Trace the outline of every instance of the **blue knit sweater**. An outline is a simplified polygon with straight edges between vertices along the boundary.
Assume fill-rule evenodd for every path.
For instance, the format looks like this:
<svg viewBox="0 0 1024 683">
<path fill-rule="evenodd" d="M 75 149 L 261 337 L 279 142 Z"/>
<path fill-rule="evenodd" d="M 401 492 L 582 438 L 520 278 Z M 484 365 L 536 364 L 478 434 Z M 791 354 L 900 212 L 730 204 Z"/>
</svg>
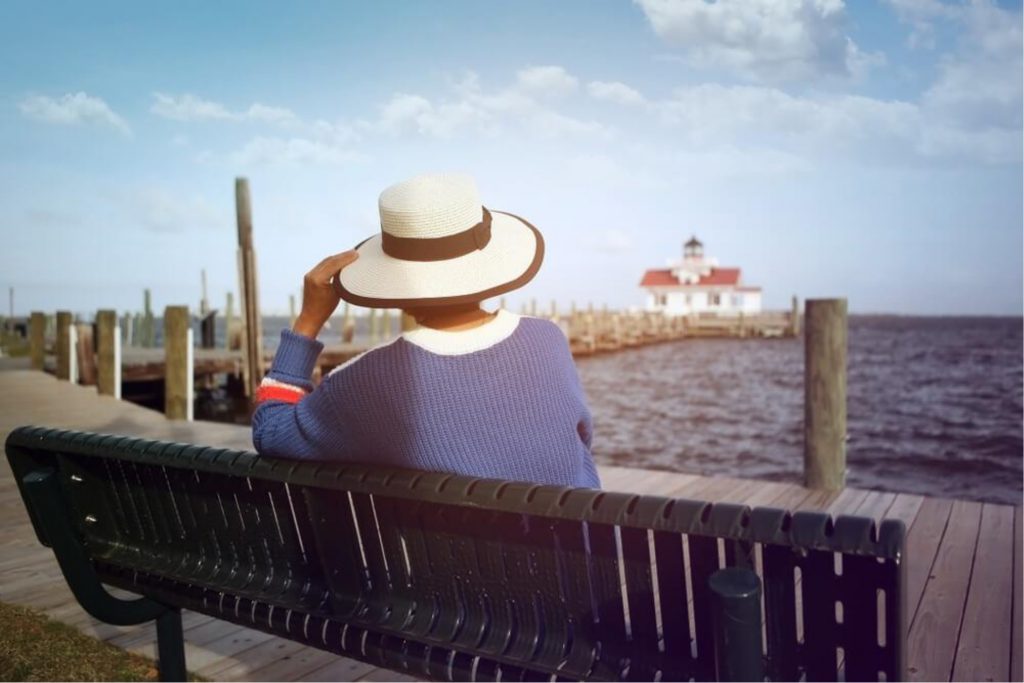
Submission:
<svg viewBox="0 0 1024 683">
<path fill-rule="evenodd" d="M 284 330 L 271 370 L 257 394 L 258 405 L 253 418 L 253 440 L 258 452 L 294 458 L 311 458 L 385 464 L 417 469 L 549 484 L 598 488 L 600 484 L 590 451 L 592 421 L 566 340 L 559 327 L 546 320 L 517 316 L 502 309 L 494 319 L 473 330 L 452 332 L 418 328 L 359 356 L 331 372 L 314 391 L 310 376 L 323 344 Z"/>
</svg>

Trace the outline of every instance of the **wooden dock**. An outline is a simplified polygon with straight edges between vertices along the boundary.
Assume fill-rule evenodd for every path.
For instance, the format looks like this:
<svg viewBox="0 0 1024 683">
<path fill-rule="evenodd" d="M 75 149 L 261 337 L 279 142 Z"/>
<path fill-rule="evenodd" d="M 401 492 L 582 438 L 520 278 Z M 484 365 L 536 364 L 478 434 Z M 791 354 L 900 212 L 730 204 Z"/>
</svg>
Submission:
<svg viewBox="0 0 1024 683">
<path fill-rule="evenodd" d="M 909 672 L 911 680 L 1022 680 L 1021 507 L 847 488 L 836 494 L 810 490 L 796 484 L 714 477 L 617 467 L 599 467 L 605 489 L 787 508 L 902 519 L 909 529 L 907 554 L 909 647 Z M 249 428 L 219 423 L 169 421 L 161 414 L 31 370 L 0 371 L 0 439 L 18 425 L 35 424 L 246 449 L 251 448 Z M 208 678 L 220 680 L 292 680 L 349 681 L 410 680 L 404 676 L 195 613 L 184 614 L 187 659 L 190 670 Z M 51 551 L 38 545 L 5 458 L 0 465 L 0 601 L 30 606 L 107 642 L 152 657 L 156 655 L 154 626 L 116 627 L 97 622 L 83 612 L 67 588 Z"/>
</svg>

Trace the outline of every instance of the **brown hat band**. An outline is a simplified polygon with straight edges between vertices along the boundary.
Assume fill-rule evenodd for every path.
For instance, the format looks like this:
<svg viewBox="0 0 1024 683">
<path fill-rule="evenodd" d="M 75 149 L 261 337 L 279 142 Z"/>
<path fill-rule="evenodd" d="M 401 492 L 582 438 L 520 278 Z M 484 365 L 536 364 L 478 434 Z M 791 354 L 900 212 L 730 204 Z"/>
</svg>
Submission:
<svg viewBox="0 0 1024 683">
<path fill-rule="evenodd" d="M 418 238 L 398 237 L 382 230 L 382 239 L 381 246 L 384 253 L 394 258 L 409 261 L 435 261 L 453 259 L 483 248 L 488 244 L 491 238 L 491 214 L 484 206 L 482 220 L 471 228 L 455 234 L 434 238 Z"/>
</svg>

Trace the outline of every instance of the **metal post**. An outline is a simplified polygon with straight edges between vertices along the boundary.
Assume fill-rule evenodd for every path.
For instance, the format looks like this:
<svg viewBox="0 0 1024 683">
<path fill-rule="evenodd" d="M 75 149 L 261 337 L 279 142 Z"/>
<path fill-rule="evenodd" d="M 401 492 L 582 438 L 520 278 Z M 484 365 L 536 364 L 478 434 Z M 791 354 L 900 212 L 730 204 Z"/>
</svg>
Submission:
<svg viewBox="0 0 1024 683">
<path fill-rule="evenodd" d="M 748 568 L 730 567 L 715 572 L 708 580 L 711 592 L 715 650 L 716 679 L 722 681 L 764 681 L 764 663 L 762 654 L 761 607 L 760 601 L 761 585 L 758 576 Z"/>
<path fill-rule="evenodd" d="M 158 668 L 161 681 L 188 681 L 187 675 L 181 613 L 179 609 L 168 609 L 156 619 L 158 646 Z"/>
</svg>

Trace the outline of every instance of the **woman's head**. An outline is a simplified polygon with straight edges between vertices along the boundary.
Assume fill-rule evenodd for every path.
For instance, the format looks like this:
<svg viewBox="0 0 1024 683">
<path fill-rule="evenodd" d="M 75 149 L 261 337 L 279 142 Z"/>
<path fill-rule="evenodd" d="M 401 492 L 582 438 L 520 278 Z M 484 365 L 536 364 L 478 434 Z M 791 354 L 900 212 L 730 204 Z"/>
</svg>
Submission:
<svg viewBox="0 0 1024 683">
<path fill-rule="evenodd" d="M 381 232 L 358 244 L 359 259 L 342 272 L 338 282 L 339 292 L 343 299 L 360 306 L 383 308 L 402 308 L 415 317 L 437 315 L 439 311 L 478 310 L 481 301 L 521 287 L 534 277 L 543 260 L 544 242 L 540 233 L 526 221 L 511 214 L 488 210 L 481 202 L 473 178 L 459 174 L 429 174 L 415 177 L 387 188 L 379 197 Z"/>
</svg>

